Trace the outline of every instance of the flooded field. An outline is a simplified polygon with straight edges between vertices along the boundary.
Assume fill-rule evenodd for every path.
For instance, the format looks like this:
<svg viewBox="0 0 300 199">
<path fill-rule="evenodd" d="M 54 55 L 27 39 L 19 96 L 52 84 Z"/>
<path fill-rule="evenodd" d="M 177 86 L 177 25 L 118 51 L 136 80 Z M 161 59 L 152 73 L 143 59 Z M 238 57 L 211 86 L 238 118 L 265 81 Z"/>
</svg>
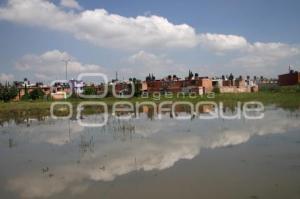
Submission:
<svg viewBox="0 0 300 199">
<path fill-rule="evenodd" d="M 107 126 L 94 128 L 80 126 L 75 118 L 67 119 L 53 119 L 46 114 L 29 114 L 23 113 L 12 115 L 1 120 L 0 135 L 0 199 L 25 198 L 110 198 L 151 199 L 158 198 L 165 199 L 200 198 L 257 199 L 261 198 L 296 199 L 300 197 L 300 109 L 287 110 L 277 107 L 270 106 L 265 108 L 264 119 L 254 120 L 248 120 L 244 118 L 230 120 L 221 118 L 210 120 L 206 120 L 195 118 L 188 120 L 177 120 L 166 114 L 160 119 L 153 118 L 147 109 L 143 110 L 139 117 L 123 121 L 109 115 Z M 82 120 L 94 120 L 98 115 L 87 115 Z"/>
</svg>

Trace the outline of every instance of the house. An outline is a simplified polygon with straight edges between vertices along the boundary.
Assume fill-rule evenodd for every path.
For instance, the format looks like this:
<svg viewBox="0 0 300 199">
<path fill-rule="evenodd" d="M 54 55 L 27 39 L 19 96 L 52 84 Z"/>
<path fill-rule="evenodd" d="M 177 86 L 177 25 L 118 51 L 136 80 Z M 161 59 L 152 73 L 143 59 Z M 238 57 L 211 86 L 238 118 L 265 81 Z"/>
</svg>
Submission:
<svg viewBox="0 0 300 199">
<path fill-rule="evenodd" d="M 72 91 L 69 83 L 64 81 L 57 81 L 56 83 L 55 81 L 51 87 L 51 98 L 55 100 L 59 100 L 66 99 L 69 94 L 71 94 Z"/>
<path fill-rule="evenodd" d="M 165 92 L 178 93 L 182 92 L 185 93 L 189 93 L 193 92 L 201 95 L 208 92 L 212 91 L 213 87 L 212 84 L 212 80 L 207 77 L 199 77 L 198 74 L 193 75 L 189 71 L 189 76 L 184 79 L 180 79 L 175 75 L 169 75 L 169 76 L 159 80 L 155 79 L 155 77 L 150 75 L 146 77 L 146 81 L 142 82 L 142 86 L 141 87 L 143 92 L 147 92 L 151 93 L 156 92 Z"/>
<path fill-rule="evenodd" d="M 300 83 L 300 73 L 298 71 L 290 70 L 289 69 L 289 73 L 280 75 L 278 77 L 278 85 L 281 86 L 287 86 L 296 85 Z"/>
<path fill-rule="evenodd" d="M 231 80 L 225 78 L 224 76 L 221 80 L 221 78 L 217 78 L 212 80 L 213 82 L 213 86 L 215 89 L 219 89 L 219 92 L 222 93 L 245 93 L 256 92 L 258 91 L 258 87 L 252 79 L 251 81 L 249 77 L 245 81 L 241 75 L 240 77 L 235 79 L 233 78 L 229 79 Z"/>
<path fill-rule="evenodd" d="M 37 89 L 41 89 L 43 91 L 45 95 L 50 95 L 50 86 L 44 84 L 40 82 L 35 83 L 31 83 L 26 77 L 24 80 L 25 81 L 15 81 L 14 83 L 15 85 L 18 89 L 18 94 L 14 99 L 14 101 L 18 101 L 22 99 L 22 97 L 27 93 L 25 92 L 30 93 L 34 90 Z"/>
<path fill-rule="evenodd" d="M 132 92 L 132 83 L 134 82 L 130 81 L 115 81 L 110 84 L 110 87 L 114 86 L 115 89 L 115 93 L 120 96 L 126 95 L 130 95 Z M 135 84 L 135 86 L 139 86 L 137 85 Z"/>
<path fill-rule="evenodd" d="M 82 80 L 78 80 L 72 79 L 73 80 L 69 80 L 70 88 L 71 86 L 73 94 L 78 95 L 83 93 L 84 83 Z"/>
</svg>

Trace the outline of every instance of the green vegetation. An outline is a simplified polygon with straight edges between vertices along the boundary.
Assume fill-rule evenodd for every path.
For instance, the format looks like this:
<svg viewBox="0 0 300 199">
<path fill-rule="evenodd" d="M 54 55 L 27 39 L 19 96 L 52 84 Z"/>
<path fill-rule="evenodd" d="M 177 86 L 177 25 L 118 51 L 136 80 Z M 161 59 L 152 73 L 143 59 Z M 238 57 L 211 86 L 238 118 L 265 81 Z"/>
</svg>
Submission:
<svg viewBox="0 0 300 199">
<path fill-rule="evenodd" d="M 265 92 L 282 93 L 299 93 L 300 91 L 300 84 L 293 86 L 273 86 L 260 88 L 260 92 Z"/>
<path fill-rule="evenodd" d="M 174 94 L 172 98 L 164 95 L 158 96 L 149 95 L 148 98 L 135 97 L 128 99 L 118 99 L 113 97 L 109 97 L 101 99 L 89 99 L 71 98 L 65 101 L 71 102 L 75 108 L 77 104 L 83 101 L 89 100 L 90 101 L 102 101 L 110 105 L 116 102 L 121 101 L 139 102 L 146 101 L 152 101 L 158 103 L 164 101 L 189 101 L 193 103 L 196 103 L 200 101 L 209 101 L 222 102 L 226 105 L 235 105 L 238 101 L 242 102 L 253 101 L 259 101 L 267 105 L 274 105 L 279 106 L 285 108 L 300 108 L 300 86 L 285 87 L 281 87 L 269 89 L 265 89 L 259 92 L 255 93 L 238 93 L 234 94 L 228 93 L 226 94 L 216 93 L 215 96 L 197 96 L 189 97 L 188 95 L 184 96 L 181 95 L 178 97 Z M 30 100 L 14 102 L 8 102 L 2 99 L 0 99 L 4 102 L 0 102 L 0 112 L 6 111 L 19 110 L 27 110 L 40 109 L 49 111 L 51 104 L 54 101 L 48 100 L 43 100 L 41 97 L 43 94 L 38 91 L 33 92 L 29 93 L 30 99 L 37 99 L 34 101 Z M 15 92 L 11 91 L 12 92 L 11 96 L 15 96 Z M 7 89 L 5 92 L 8 93 Z"/>
<path fill-rule="evenodd" d="M 213 91 L 214 93 L 219 94 L 220 94 L 220 88 L 214 88 Z"/>
<path fill-rule="evenodd" d="M 4 85 L 3 86 L 0 82 L 0 101 L 8 102 L 9 101 L 15 98 L 18 94 L 18 90 L 16 86 L 12 85 L 11 85 L 8 83 L 7 83 Z"/>
<path fill-rule="evenodd" d="M 41 99 L 43 98 L 45 94 L 42 90 L 41 88 L 35 88 L 34 90 L 29 93 L 29 95 L 30 99 L 34 100 Z"/>
<path fill-rule="evenodd" d="M 96 89 L 93 87 L 85 87 L 83 91 L 83 94 L 86 95 L 96 95 L 97 93 Z"/>
</svg>

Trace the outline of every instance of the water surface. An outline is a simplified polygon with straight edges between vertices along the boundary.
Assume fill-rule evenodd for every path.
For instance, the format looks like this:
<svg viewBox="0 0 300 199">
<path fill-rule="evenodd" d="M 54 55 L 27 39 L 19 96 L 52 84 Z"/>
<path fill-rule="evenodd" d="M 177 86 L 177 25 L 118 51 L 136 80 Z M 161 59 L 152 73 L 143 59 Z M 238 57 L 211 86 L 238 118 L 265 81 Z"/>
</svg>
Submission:
<svg viewBox="0 0 300 199">
<path fill-rule="evenodd" d="M 206 120 L 195 119 L 180 121 L 173 118 L 166 114 L 161 120 L 155 119 L 148 113 L 141 113 L 140 118 L 122 121 L 110 116 L 108 124 L 104 127 L 92 128 L 80 126 L 76 119 L 55 120 L 48 116 L 12 118 L 3 122 L 0 128 L 0 198 L 137 198 L 160 198 L 164 199 L 201 198 L 300 198 L 300 133 L 299 110 L 292 111 L 270 106 L 266 108 L 264 118 L 260 120 L 248 120 L 244 119 L 226 120 L 222 119 Z M 88 115 L 85 119 L 96 117 L 98 115 Z"/>
</svg>

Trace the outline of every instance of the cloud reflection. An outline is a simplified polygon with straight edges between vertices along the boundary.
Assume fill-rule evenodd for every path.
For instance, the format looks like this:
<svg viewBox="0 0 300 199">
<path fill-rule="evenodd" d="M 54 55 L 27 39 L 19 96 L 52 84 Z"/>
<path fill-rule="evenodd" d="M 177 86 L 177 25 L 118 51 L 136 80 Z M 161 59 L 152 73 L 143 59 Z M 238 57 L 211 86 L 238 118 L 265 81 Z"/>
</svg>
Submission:
<svg viewBox="0 0 300 199">
<path fill-rule="evenodd" d="M 23 133 L 17 136 L 17 140 L 25 140 L 22 136 L 30 137 L 30 143 L 34 145 L 44 143 L 50 146 L 55 146 L 55 151 L 50 154 L 47 158 L 52 176 L 40 172 L 39 168 L 19 168 L 22 172 L 16 175 L 10 172 L 10 178 L 7 183 L 7 188 L 11 191 L 18 192 L 22 197 L 33 198 L 48 197 L 65 191 L 69 191 L 73 194 L 77 194 L 83 192 L 88 189 L 90 183 L 100 181 L 111 181 L 120 176 L 139 170 L 145 171 L 158 170 L 163 170 L 171 167 L 178 161 L 184 159 L 192 159 L 199 154 L 202 148 L 216 148 L 237 145 L 247 142 L 253 136 L 280 133 L 284 133 L 293 128 L 300 128 L 300 125 L 297 118 L 293 117 L 287 117 L 288 113 L 280 109 L 276 110 L 267 110 L 265 114 L 266 116 L 263 120 L 247 121 L 238 120 L 228 121 L 219 120 L 203 121 L 199 120 L 189 121 L 177 121 L 170 119 L 151 121 L 153 120 L 131 121 L 135 127 L 135 137 L 129 141 L 123 141 L 113 140 L 109 134 L 104 134 L 94 129 L 83 129 L 76 125 L 76 123 L 72 123 L 71 135 L 73 143 L 68 142 L 69 138 L 67 121 L 53 124 L 42 124 L 38 126 L 34 126 L 22 131 L 27 131 L 27 134 Z M 92 137 L 94 143 L 92 152 L 79 157 L 80 161 L 76 161 L 78 151 L 74 150 L 79 143 L 83 136 Z M 43 159 L 45 155 L 42 153 L 35 153 L 33 162 Z M 28 158 L 31 151 L 25 151 L 24 159 Z M 111 131 L 108 126 L 107 132 Z M 43 144 L 38 147 L 45 147 Z M 0 136 L 2 141 L 3 135 Z"/>
</svg>

